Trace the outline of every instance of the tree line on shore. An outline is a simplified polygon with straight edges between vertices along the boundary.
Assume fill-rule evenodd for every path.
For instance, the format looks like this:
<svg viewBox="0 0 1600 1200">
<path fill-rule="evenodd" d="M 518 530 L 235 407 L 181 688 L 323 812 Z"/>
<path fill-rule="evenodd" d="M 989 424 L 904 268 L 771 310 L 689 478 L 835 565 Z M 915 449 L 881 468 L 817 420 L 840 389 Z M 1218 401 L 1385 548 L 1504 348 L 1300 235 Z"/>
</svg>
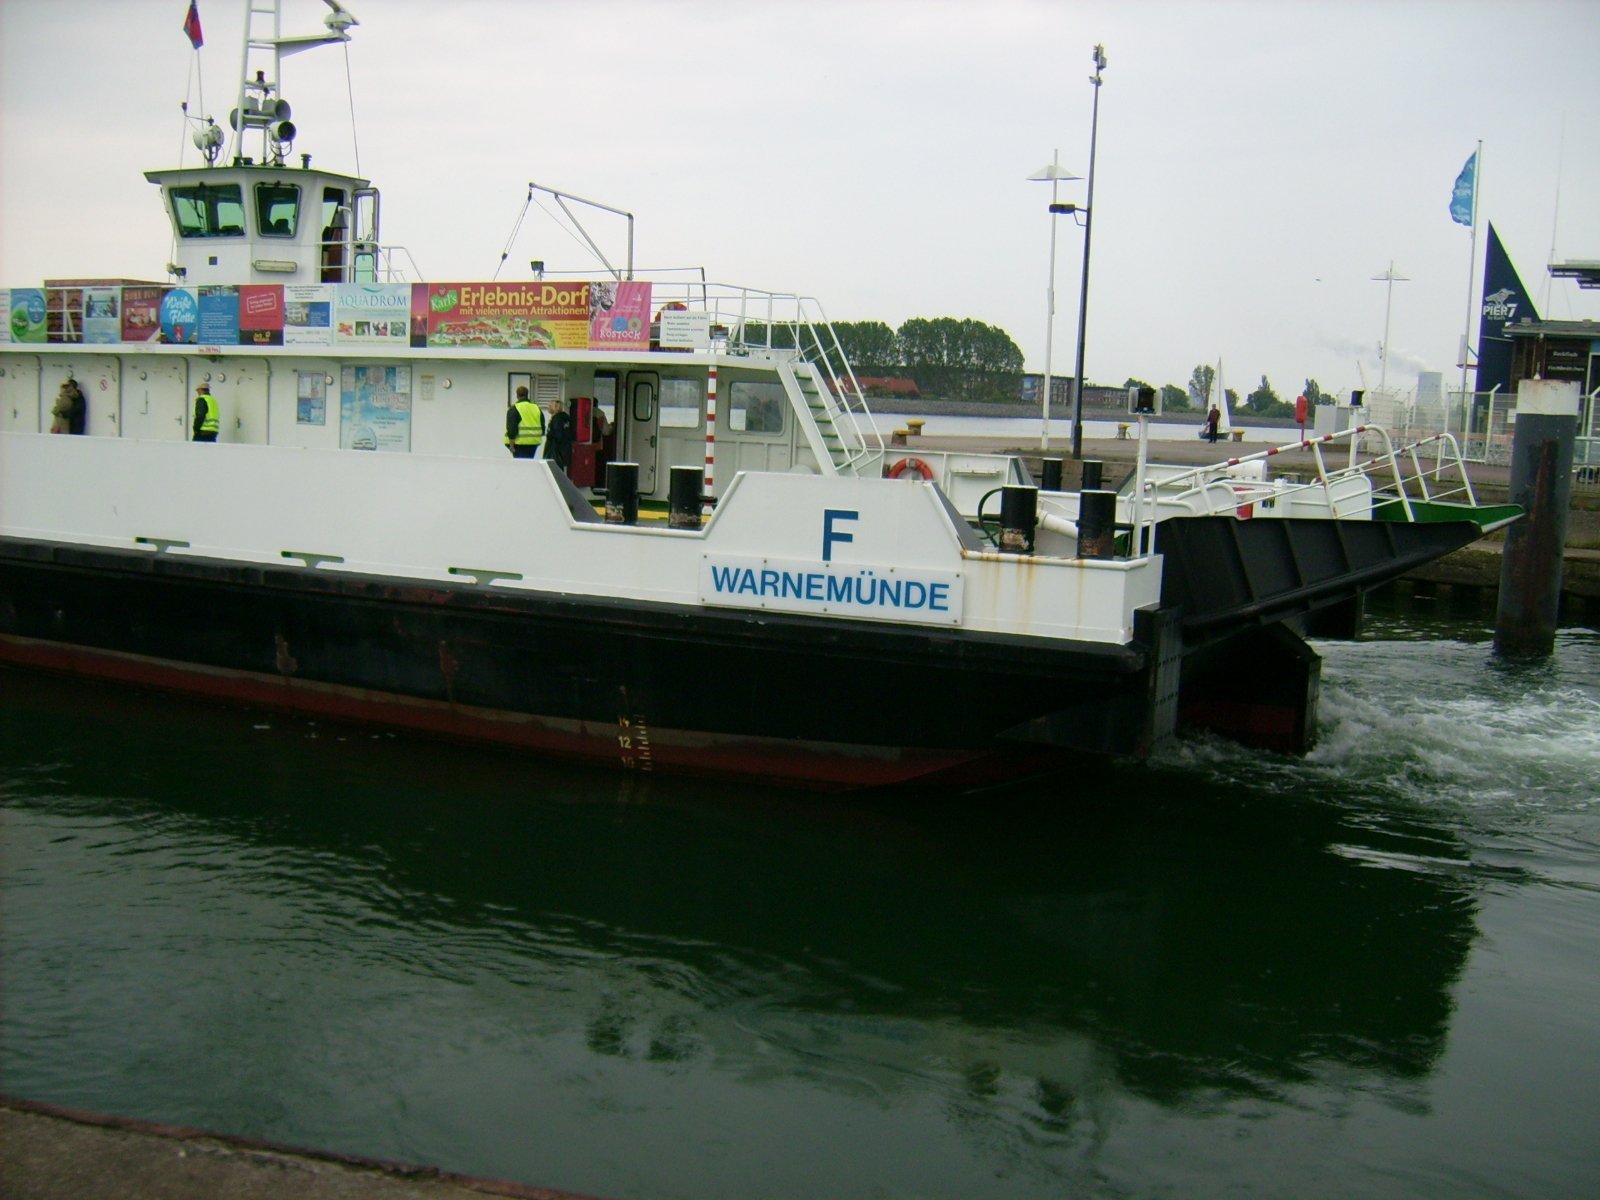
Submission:
<svg viewBox="0 0 1600 1200">
<path fill-rule="evenodd" d="M 1161 394 L 1163 411 L 1204 412 L 1221 398 L 1214 394 L 1217 370 L 1208 364 L 1196 365 L 1185 388 L 1170 384 L 1157 389 Z M 1234 388 L 1225 388 L 1229 412 L 1263 418 L 1294 418 L 1297 412 L 1294 399 L 1281 399 L 1264 373 L 1257 387 L 1243 396 Z M 1307 378 L 1301 392 L 1309 406 L 1336 403 L 1336 398 L 1322 389 L 1315 379 Z M 1124 385 L 1130 387 L 1152 387 L 1145 381 L 1130 377 Z"/>
<path fill-rule="evenodd" d="M 1014 403 L 1022 397 L 1024 355 L 1011 337 L 1001 328 L 969 318 L 910 318 L 896 329 L 881 321 L 848 321 L 831 323 L 839 348 L 858 377 L 910 379 L 925 398 L 982 403 Z M 1163 411 L 1203 413 L 1221 397 L 1214 395 L 1216 368 L 1200 363 L 1185 386 L 1169 384 L 1158 387 L 1131 376 L 1123 387 L 1151 387 L 1161 394 Z M 808 348 L 833 360 L 838 352 L 820 328 L 749 324 L 745 328 L 746 340 L 792 349 L 797 334 L 805 338 Z M 1226 389 L 1230 411 L 1256 417 L 1294 417 L 1295 401 L 1281 399 L 1264 374 L 1256 388 L 1242 396 L 1233 388 Z M 1309 378 L 1301 394 L 1313 405 L 1335 400 Z M 882 387 L 867 386 L 868 397 Z"/>
</svg>

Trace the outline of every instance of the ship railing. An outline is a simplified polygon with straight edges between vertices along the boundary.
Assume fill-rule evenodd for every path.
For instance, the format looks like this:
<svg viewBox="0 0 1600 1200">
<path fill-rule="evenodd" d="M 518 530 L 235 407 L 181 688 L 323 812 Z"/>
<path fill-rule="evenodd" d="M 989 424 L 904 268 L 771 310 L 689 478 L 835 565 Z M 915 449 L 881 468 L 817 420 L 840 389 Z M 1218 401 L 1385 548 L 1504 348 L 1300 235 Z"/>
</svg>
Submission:
<svg viewBox="0 0 1600 1200">
<path fill-rule="evenodd" d="M 1435 434 L 1397 446 L 1383 427 L 1364 424 L 1321 437 L 1291 442 L 1251 454 L 1179 472 L 1153 474 L 1142 481 L 1141 511 L 1189 512 L 1198 515 L 1242 515 L 1256 505 L 1289 503 L 1284 507 L 1336 517 L 1364 517 L 1379 503 L 1398 502 L 1407 522 L 1416 519 L 1413 501 L 1459 503 L 1475 507 L 1477 501 L 1459 444 L 1451 433 Z M 1315 474 L 1310 481 L 1266 478 L 1266 465 L 1277 456 L 1297 451 L 1310 453 Z M 1349 456 L 1344 464 L 1330 466 L 1327 451 L 1343 444 Z M 1369 485 L 1352 491 L 1351 482 L 1363 480 Z"/>
<path fill-rule="evenodd" d="M 652 281 L 652 305 L 659 310 L 675 304 L 691 311 L 702 310 L 710 315 L 713 343 L 731 356 L 767 359 L 809 366 L 819 386 L 806 392 L 808 418 L 837 430 L 844 458 L 829 456 L 843 468 L 873 457 L 881 458 L 887 446 L 875 423 L 863 390 L 834 327 L 814 297 L 700 280 L 667 283 Z"/>
<path fill-rule="evenodd" d="M 369 243 L 356 243 L 352 256 L 350 280 L 355 283 L 394 283 L 423 282 L 425 278 L 407 247 L 400 245 L 380 245 Z"/>
</svg>

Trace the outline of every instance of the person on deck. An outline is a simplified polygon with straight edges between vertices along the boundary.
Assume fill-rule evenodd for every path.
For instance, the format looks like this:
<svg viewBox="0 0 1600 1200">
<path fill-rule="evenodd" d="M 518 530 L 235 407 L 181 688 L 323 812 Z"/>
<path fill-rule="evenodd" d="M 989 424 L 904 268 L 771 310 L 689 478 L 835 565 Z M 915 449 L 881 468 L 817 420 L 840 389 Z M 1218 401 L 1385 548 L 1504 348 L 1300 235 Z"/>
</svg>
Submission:
<svg viewBox="0 0 1600 1200">
<path fill-rule="evenodd" d="M 552 413 L 549 425 L 547 455 L 563 472 L 569 472 L 575 435 L 573 418 L 562 401 L 556 401 L 552 406 Z"/>
<path fill-rule="evenodd" d="M 62 384 L 52 410 L 51 432 L 81 435 L 86 432 L 86 401 L 80 387 L 76 381 L 70 378 Z"/>
<path fill-rule="evenodd" d="M 217 400 L 212 395 L 207 384 L 197 386 L 193 421 L 192 440 L 196 442 L 213 443 L 217 441 L 220 425 L 220 414 Z"/>
<path fill-rule="evenodd" d="M 506 417 L 505 440 L 513 456 L 517 458 L 535 458 L 544 439 L 545 426 L 543 414 L 538 405 L 531 400 L 527 386 L 519 385 L 516 389 L 516 398 L 508 407 Z"/>
<path fill-rule="evenodd" d="M 1214 404 L 1209 410 L 1206 421 L 1206 437 L 1209 442 L 1216 443 L 1218 439 L 1221 414 L 1219 409 Z"/>
</svg>

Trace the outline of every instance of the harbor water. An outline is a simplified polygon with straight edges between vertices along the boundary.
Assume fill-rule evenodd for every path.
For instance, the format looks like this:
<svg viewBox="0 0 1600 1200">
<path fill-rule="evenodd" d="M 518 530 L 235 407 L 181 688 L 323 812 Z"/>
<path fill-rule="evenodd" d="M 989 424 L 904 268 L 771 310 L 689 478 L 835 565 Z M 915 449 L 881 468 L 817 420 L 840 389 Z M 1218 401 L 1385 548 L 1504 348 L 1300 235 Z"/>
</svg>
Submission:
<svg viewBox="0 0 1600 1200">
<path fill-rule="evenodd" d="M 630 1200 L 915 1197 L 1594 1197 L 1600 1183 L 1600 633 L 1569 627 L 1549 662 L 1513 665 L 1493 657 L 1484 618 L 1389 614 L 1359 643 L 1326 643 L 1318 750 L 1301 761 L 1190 739 L 1151 763 L 1114 762 L 988 794 L 823 798 L 782 789 L 629 777 L 22 673 L 0 673 L 0 1092 L 59 1105 Z M 880 680 L 885 704 L 915 680 Z"/>
</svg>

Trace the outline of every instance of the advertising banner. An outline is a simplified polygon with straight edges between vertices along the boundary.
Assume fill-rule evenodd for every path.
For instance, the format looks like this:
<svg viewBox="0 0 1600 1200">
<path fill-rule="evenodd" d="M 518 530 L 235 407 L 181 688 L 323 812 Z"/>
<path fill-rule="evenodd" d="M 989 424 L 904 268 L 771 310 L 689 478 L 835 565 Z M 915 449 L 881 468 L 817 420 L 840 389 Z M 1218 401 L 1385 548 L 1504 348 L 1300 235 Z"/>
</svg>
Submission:
<svg viewBox="0 0 1600 1200">
<path fill-rule="evenodd" d="M 46 305 L 46 341 L 53 344 L 81 344 L 83 340 L 83 327 L 84 289 L 80 286 L 50 286 L 45 287 Z"/>
<path fill-rule="evenodd" d="M 331 346 L 333 338 L 332 315 L 334 299 L 333 285 L 316 284 L 312 285 L 285 285 L 283 289 L 284 312 L 283 319 L 283 344 L 287 346 Z"/>
<path fill-rule="evenodd" d="M 159 339 L 160 329 L 160 308 L 165 289 L 159 286 L 129 286 L 122 289 L 121 340 L 128 343 L 152 342 Z"/>
<path fill-rule="evenodd" d="M 413 347 L 426 347 L 428 343 L 429 313 L 429 286 L 425 283 L 414 283 L 412 287 L 411 299 L 409 344 Z"/>
<path fill-rule="evenodd" d="M 341 381 L 341 417 L 340 444 L 343 449 L 409 452 L 411 423 L 411 368 L 406 366 L 371 366 L 343 366 Z"/>
<path fill-rule="evenodd" d="M 239 285 L 239 339 L 241 344 L 261 346 L 284 344 L 284 286 L 275 284 Z"/>
<path fill-rule="evenodd" d="M 603 281 L 590 284 L 589 349 L 648 350 L 650 339 L 651 287 L 649 282 L 619 282 Z"/>
<path fill-rule="evenodd" d="M 539 282 L 500 284 L 449 283 L 428 286 L 428 346 L 433 347 L 461 346 L 479 348 L 550 349 L 587 349 L 589 343 L 591 283 L 572 283 Z"/>
<path fill-rule="evenodd" d="M 668 309 L 662 312 L 660 316 L 658 340 L 661 348 L 693 350 L 709 348 L 711 340 L 711 318 L 710 313 Z"/>
<path fill-rule="evenodd" d="M 46 305 L 44 290 L 39 288 L 12 288 L 7 292 L 6 309 L 8 316 L 6 324 L 6 340 L 24 343 L 44 343 L 47 339 Z"/>
<path fill-rule="evenodd" d="M 297 401 L 296 420 L 298 424 L 323 426 L 326 422 L 326 389 L 327 377 L 322 370 L 297 372 Z"/>
<path fill-rule="evenodd" d="M 176 344 L 194 344 L 197 340 L 200 310 L 197 296 L 193 288 L 174 288 L 167 290 L 160 303 L 159 316 L 161 340 Z"/>
<path fill-rule="evenodd" d="M 204 345 L 235 345 L 239 343 L 239 293 L 237 285 L 201 285 L 198 290 L 199 327 L 197 340 Z"/>
<path fill-rule="evenodd" d="M 384 347 L 404 347 L 409 345 L 411 284 L 384 284 L 356 285 L 346 284 L 335 286 L 334 315 L 334 340 L 336 344 Z"/>
<path fill-rule="evenodd" d="M 83 342 L 96 344 L 117 343 L 121 341 L 120 288 L 116 287 L 85 288 L 83 296 Z"/>
<path fill-rule="evenodd" d="M 1490 222 L 1485 253 L 1479 338 L 1478 366 L 1475 378 L 1477 392 L 1489 392 L 1498 385 L 1502 390 L 1509 389 L 1512 366 L 1512 342 L 1505 332 L 1506 325 L 1524 318 L 1537 322 L 1539 318 L 1531 297 L 1503 245 L 1492 222 Z"/>
</svg>

